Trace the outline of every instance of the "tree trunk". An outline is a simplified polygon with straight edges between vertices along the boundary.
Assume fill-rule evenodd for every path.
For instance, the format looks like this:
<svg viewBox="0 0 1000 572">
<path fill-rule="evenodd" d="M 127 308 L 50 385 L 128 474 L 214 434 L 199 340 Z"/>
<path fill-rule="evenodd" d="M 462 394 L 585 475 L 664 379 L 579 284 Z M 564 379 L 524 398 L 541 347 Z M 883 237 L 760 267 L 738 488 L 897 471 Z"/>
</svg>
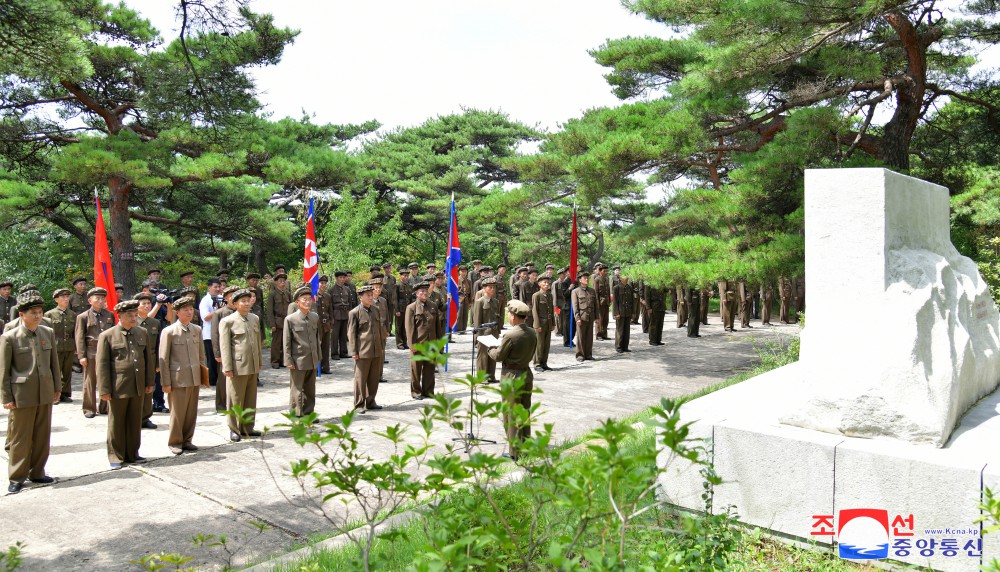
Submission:
<svg viewBox="0 0 1000 572">
<path fill-rule="evenodd" d="M 229 252 L 223 251 L 219 253 L 219 271 L 224 269 L 228 270 L 229 266 L 228 253 Z"/>
<path fill-rule="evenodd" d="M 893 116 L 885 126 L 878 158 L 886 162 L 888 166 L 905 171 L 909 171 L 909 150 L 912 137 L 922 113 L 923 102 L 926 89 L 927 67 L 927 47 L 942 35 L 941 29 L 930 30 L 922 36 L 910 20 L 901 13 L 887 14 L 886 19 L 896 32 L 906 52 L 907 66 L 905 74 L 907 81 L 896 84 L 896 106 Z"/>
<path fill-rule="evenodd" d="M 508 243 L 505 239 L 500 241 L 502 258 L 502 262 L 510 268 L 509 250 Z"/>
<path fill-rule="evenodd" d="M 110 177 L 109 182 L 109 210 L 112 265 L 116 282 L 123 284 L 126 292 L 138 292 L 135 274 L 134 263 L 134 253 L 129 212 L 129 195 L 132 185 L 120 177 Z"/>
<path fill-rule="evenodd" d="M 251 239 L 251 244 L 256 271 L 262 275 L 269 272 L 266 262 L 266 253 L 263 248 L 258 239 Z"/>
</svg>

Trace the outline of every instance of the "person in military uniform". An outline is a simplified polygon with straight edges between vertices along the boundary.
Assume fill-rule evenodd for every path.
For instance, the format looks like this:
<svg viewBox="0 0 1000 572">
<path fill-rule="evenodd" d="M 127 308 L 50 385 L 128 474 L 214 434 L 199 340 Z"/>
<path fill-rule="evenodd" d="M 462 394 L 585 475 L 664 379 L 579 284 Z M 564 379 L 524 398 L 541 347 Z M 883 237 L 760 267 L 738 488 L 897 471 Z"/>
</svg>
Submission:
<svg viewBox="0 0 1000 572">
<path fill-rule="evenodd" d="M 762 325 L 771 325 L 770 321 L 773 302 L 774 288 L 773 284 L 770 280 L 766 280 L 760 285 L 761 315 Z"/>
<path fill-rule="evenodd" d="M 250 312 L 251 305 L 251 291 L 243 289 L 232 294 L 232 299 L 236 306 L 236 312 L 222 319 L 219 324 L 223 370 L 226 380 L 227 410 L 237 406 L 244 410 L 257 409 L 257 378 L 263 365 L 259 330 L 260 326 L 258 318 Z M 238 419 L 233 415 L 229 416 L 230 441 L 239 442 L 243 436 L 256 437 L 261 435 L 259 431 L 254 430 L 255 412 L 244 413 L 244 419 Z M 282 346 L 272 346 L 273 353 L 280 356 Z"/>
<path fill-rule="evenodd" d="M 246 275 L 247 285 L 247 289 L 251 291 L 254 295 L 254 301 L 250 311 L 258 317 L 260 324 L 266 324 L 265 313 L 265 295 L 259 284 L 261 276 L 257 272 L 252 272 Z M 261 338 L 262 342 L 266 339 L 265 328 L 261 327 Z"/>
<path fill-rule="evenodd" d="M 144 394 L 143 398 L 141 427 L 145 429 L 156 429 L 157 425 L 151 421 L 153 411 L 164 412 L 165 406 L 158 364 L 160 331 L 160 322 L 154 318 L 150 311 L 153 307 L 154 297 L 148 293 L 139 293 L 132 298 L 138 302 L 138 325 L 145 329 L 153 351 L 155 376 L 154 377 L 154 389 L 152 393 Z"/>
<path fill-rule="evenodd" d="M 463 333 L 467 330 L 470 306 L 473 299 L 472 283 L 468 276 L 468 268 L 464 265 L 458 266 L 458 289 L 459 293 L 458 306 L 458 315 L 455 330 Z"/>
<path fill-rule="evenodd" d="M 536 283 L 539 289 L 533 294 L 531 304 L 532 326 L 536 333 L 537 346 L 533 359 L 536 371 L 542 372 L 551 370 L 547 362 L 549 355 L 552 333 L 555 329 L 555 314 L 550 289 L 552 278 L 551 274 L 545 273 L 537 277 Z"/>
<path fill-rule="evenodd" d="M 595 291 L 588 286 L 590 273 L 583 270 L 578 276 L 577 280 L 578 284 L 573 290 L 571 295 L 576 331 L 576 359 L 580 362 L 594 359 L 592 353 L 594 334 L 594 322 L 597 316 L 597 299 Z"/>
<path fill-rule="evenodd" d="M 78 315 L 90 308 L 87 296 L 87 279 L 81 276 L 76 276 L 72 282 L 73 291 L 70 295 L 70 300 L 69 307 Z"/>
<path fill-rule="evenodd" d="M 674 286 L 674 298 L 676 301 L 676 328 L 682 328 L 686 326 L 689 315 L 689 309 L 685 295 L 685 287 L 679 284 Z"/>
<path fill-rule="evenodd" d="M 328 291 L 329 277 L 326 275 L 320 275 L 319 284 L 315 306 L 315 310 L 319 317 L 320 361 L 320 372 L 324 374 L 330 374 L 330 344 L 332 337 L 332 301 Z"/>
<path fill-rule="evenodd" d="M 496 294 L 497 281 L 495 277 L 489 276 L 480 279 L 483 294 L 475 300 L 472 312 L 473 327 L 477 329 L 488 323 L 496 324 L 480 334 L 488 334 L 499 338 L 501 333 L 500 318 L 500 308 L 497 303 Z M 487 383 L 496 383 L 496 361 L 489 357 L 489 348 L 481 344 L 477 344 L 476 370 L 487 373 Z"/>
<path fill-rule="evenodd" d="M 13 283 L 9 281 L 0 281 L 0 320 L 7 322 L 14 320 L 17 316 L 17 305 L 15 297 L 12 297 Z"/>
<path fill-rule="evenodd" d="M 733 331 L 735 316 L 737 309 L 736 293 L 732 281 L 723 279 L 718 282 L 718 286 L 720 298 L 720 316 L 723 323 L 724 331 Z"/>
<path fill-rule="evenodd" d="M 169 401 L 170 420 L 169 424 L 168 447 L 173 454 L 179 455 L 186 451 L 195 451 L 199 448 L 192 443 L 197 418 L 199 395 L 202 384 L 202 368 L 206 366 L 205 346 L 202 342 L 201 328 L 193 323 L 196 300 L 193 296 L 185 296 L 175 301 L 173 306 L 177 320 L 161 332 L 158 359 L 162 388 Z"/>
<path fill-rule="evenodd" d="M 798 313 L 805 313 L 805 303 L 806 299 L 805 294 L 805 281 L 804 277 L 797 277 L 794 281 L 793 305 L 795 309 L 795 317 L 794 321 L 798 322 Z"/>
<path fill-rule="evenodd" d="M 473 300 L 470 305 L 474 306 L 474 300 L 481 296 L 483 280 L 492 276 L 493 270 L 491 266 L 479 266 L 479 277 L 472 284 L 472 292 Z"/>
<path fill-rule="evenodd" d="M 416 284 L 422 282 L 421 275 L 419 271 L 419 264 L 415 262 L 412 262 L 407 266 L 410 271 L 409 281 L 411 288 L 411 293 Z M 407 305 L 410 303 L 408 301 Z"/>
<path fill-rule="evenodd" d="M 741 323 L 741 328 L 752 328 L 750 322 L 752 299 L 752 290 L 745 281 L 739 281 L 737 285 L 738 304 Z"/>
<path fill-rule="evenodd" d="M 71 384 L 73 360 L 76 348 L 75 339 L 75 325 L 77 314 L 69 308 L 70 290 L 63 288 L 59 288 L 53 292 L 53 298 L 58 306 L 44 313 L 44 317 L 53 330 L 55 339 L 57 359 L 61 376 L 61 386 L 59 402 L 66 403 L 72 402 L 72 389 Z"/>
<path fill-rule="evenodd" d="M 557 293 L 556 300 L 556 307 L 559 313 L 557 319 L 559 326 L 559 333 L 562 335 L 564 347 L 570 347 L 574 332 L 570 322 L 573 320 L 571 295 L 573 288 L 573 282 L 568 273 L 568 267 L 564 267 L 560 270 L 558 279 L 556 282 Z"/>
<path fill-rule="evenodd" d="M 409 268 L 400 268 L 399 272 L 400 276 L 396 286 L 396 301 L 394 305 L 394 311 L 396 347 L 401 350 L 408 349 L 406 341 L 405 324 L 405 309 L 410 304 L 410 300 L 412 296 L 412 287 L 409 275 L 410 271 Z"/>
<path fill-rule="evenodd" d="M 14 307 L 15 315 L 13 319 L 2 325 L 2 333 L 6 333 L 6 332 L 16 328 L 20 325 L 21 321 L 16 313 L 17 309 L 16 298 Z M 37 286 L 30 283 L 20 287 L 18 293 L 18 298 L 22 294 L 33 292 L 38 295 L 41 296 Z M 51 328 L 53 326 L 43 314 L 43 317 L 41 325 Z"/>
<path fill-rule="evenodd" d="M 440 326 L 441 335 L 445 335 L 447 331 L 446 323 L 448 306 L 447 293 L 444 289 L 444 272 L 440 272 L 432 274 L 428 274 L 426 278 L 430 286 L 428 296 L 428 300 L 435 305 Z"/>
<path fill-rule="evenodd" d="M 700 292 L 701 303 L 700 307 L 701 325 L 708 325 L 709 301 L 712 297 L 713 293 L 712 285 L 708 284 Z"/>
<path fill-rule="evenodd" d="M 663 345 L 662 338 L 662 333 L 664 317 L 666 310 L 667 298 L 667 294 L 664 288 L 656 288 L 646 284 L 644 287 L 643 298 L 649 312 L 648 324 L 649 344 L 656 346 Z"/>
<path fill-rule="evenodd" d="M 383 331 L 386 337 L 382 338 L 383 352 L 383 361 L 379 369 L 379 379 L 380 383 L 386 382 L 383 375 L 384 371 L 384 364 L 388 362 L 385 354 L 385 350 L 392 320 L 388 312 L 388 306 L 384 291 L 382 290 L 384 277 L 381 273 L 374 273 L 367 282 L 367 284 L 373 286 L 373 304 L 383 325 Z"/>
<path fill-rule="evenodd" d="M 594 288 L 597 299 L 596 334 L 596 340 L 608 340 L 608 324 L 610 315 L 611 293 L 607 266 L 602 263 L 598 263 L 595 267 Z"/>
<path fill-rule="evenodd" d="M 381 290 L 386 300 L 388 311 L 388 327 L 387 332 L 391 337 L 395 321 L 396 303 L 397 297 L 396 290 L 398 285 L 396 280 L 392 273 L 393 265 L 389 262 L 384 262 L 382 266 L 383 281 Z"/>
<path fill-rule="evenodd" d="M 506 312 L 502 310 L 505 308 L 510 295 L 509 285 L 505 276 L 507 268 L 505 264 L 501 263 L 496 266 L 495 279 L 496 277 L 496 295 L 498 306 L 501 310 L 500 315 L 500 322 L 501 330 L 504 326 L 506 317 Z"/>
<path fill-rule="evenodd" d="M 475 285 L 474 284 L 482 277 L 480 276 L 482 263 L 480 259 L 476 259 L 471 261 L 472 268 L 469 272 L 468 278 L 471 284 Z M 473 290 L 473 295 L 475 294 L 476 290 Z"/>
<path fill-rule="evenodd" d="M 346 274 L 345 285 L 347 288 L 350 300 L 350 307 L 353 308 L 359 305 L 360 301 L 355 285 L 353 283 L 353 272 L 347 269 Z"/>
<path fill-rule="evenodd" d="M 567 268 L 563 268 L 558 271 L 556 277 L 552 280 L 551 291 L 553 295 L 553 303 L 556 314 L 556 335 L 563 335 L 563 321 L 562 317 L 565 313 L 563 307 L 569 305 L 569 300 L 565 290 L 563 280 L 566 274 Z"/>
<path fill-rule="evenodd" d="M 267 304 L 271 328 L 272 339 L 271 346 L 271 365 L 273 369 L 279 369 L 282 365 L 281 349 L 283 345 L 283 330 L 288 306 L 291 302 L 291 297 L 286 289 L 287 275 L 283 274 L 275 274 L 274 281 L 275 286 L 271 292 Z"/>
<path fill-rule="evenodd" d="M 374 286 L 366 285 L 359 288 L 359 305 L 350 310 L 347 322 L 347 334 L 349 351 L 354 361 L 354 407 L 364 413 L 370 410 L 379 410 L 384 408 L 375 401 L 384 359 L 384 341 L 386 337 L 382 320 L 375 306 Z"/>
<path fill-rule="evenodd" d="M 233 295 L 241 288 L 235 286 L 228 286 L 221 292 L 225 302 L 224 306 L 215 311 L 213 318 L 213 324 L 218 325 L 225 318 L 235 313 L 237 309 Z M 213 327 L 210 333 L 212 350 L 216 368 L 222 367 L 221 327 Z M 228 382 L 219 382 L 217 373 L 215 408 L 217 412 L 221 413 L 227 410 L 229 401 L 227 396 Z M 275 347 L 272 340 L 272 352 L 280 354 L 280 346 Z"/>
<path fill-rule="evenodd" d="M 533 386 L 533 376 L 529 366 L 537 345 L 536 332 L 524 322 L 530 310 L 526 305 L 517 300 L 511 300 L 506 307 L 511 326 L 510 330 L 503 337 L 499 346 L 489 350 L 490 357 L 501 364 L 501 372 L 502 380 L 514 380 L 519 378 L 524 381 L 521 386 L 504 394 L 505 407 L 504 421 L 508 442 L 508 452 L 505 456 L 517 461 L 519 455 L 519 445 L 522 440 L 530 437 L 530 419 L 526 422 L 519 422 L 514 410 L 519 404 L 526 412 L 530 412 Z"/>
<path fill-rule="evenodd" d="M 631 320 L 631 315 L 634 305 L 634 293 L 627 276 L 619 275 L 612 291 L 613 314 L 616 321 L 616 327 L 615 348 L 617 353 L 626 353 L 631 351 L 629 347 Z"/>
<path fill-rule="evenodd" d="M 98 340 L 96 354 L 96 369 L 100 399 L 109 404 L 107 439 L 108 459 L 113 469 L 121 468 L 123 463 L 140 463 L 146 460 L 139 455 L 141 426 L 144 395 L 153 392 L 156 363 L 152 342 L 144 328 L 138 326 L 138 300 L 126 300 L 116 305 L 115 310 L 119 317 L 119 324 L 101 333 Z"/>
<path fill-rule="evenodd" d="M 333 311 L 333 316 L 331 340 L 331 359 L 336 360 L 349 357 L 347 332 L 349 313 L 352 309 L 349 289 L 346 285 L 347 272 L 338 270 L 335 274 L 335 283 L 330 289 L 331 302 Z"/>
<path fill-rule="evenodd" d="M 54 479 L 44 473 L 50 449 L 52 404 L 60 398 L 61 378 L 55 335 L 51 329 L 42 325 L 44 300 L 37 292 L 25 292 L 16 299 L 20 326 L 0 336 L 0 399 L 8 413 L 7 440 L 9 485 L 8 492 L 14 495 L 22 490 L 25 480 L 42 484 L 53 483 Z"/>
<path fill-rule="evenodd" d="M 319 340 L 321 327 L 319 315 L 311 311 L 313 303 L 311 288 L 307 285 L 296 290 L 293 297 L 298 310 L 285 317 L 283 344 L 284 362 L 290 373 L 290 411 L 300 418 L 313 412 L 315 408 L 317 370 L 321 364 Z"/>
<path fill-rule="evenodd" d="M 416 353 L 415 345 L 424 342 L 441 338 L 445 333 L 439 318 L 440 308 L 430 300 L 430 291 L 431 284 L 428 280 L 417 285 L 415 290 L 416 300 L 407 306 L 405 320 L 407 336 L 407 344 L 410 348 L 411 358 L 411 397 L 418 400 L 426 398 L 434 393 L 435 383 L 435 366 L 433 362 L 416 360 L 411 357 Z"/>
<path fill-rule="evenodd" d="M 510 299 L 515 300 L 521 300 L 522 294 L 521 295 L 522 286 L 528 282 L 528 269 L 522 266 L 517 268 L 510 278 L 509 285 Z"/>
<path fill-rule="evenodd" d="M 109 311 L 105 309 L 107 292 L 104 288 L 96 287 L 88 291 L 87 296 L 89 307 L 77 316 L 75 330 L 76 355 L 84 371 L 83 394 L 83 403 L 82 407 L 85 417 L 92 418 L 98 413 L 102 414 L 108 414 L 108 406 L 106 402 L 97 400 L 98 384 L 95 361 L 99 336 L 105 331 L 114 326 L 114 315 Z"/>
<path fill-rule="evenodd" d="M 685 301 L 687 305 L 689 314 L 687 324 L 687 336 L 696 338 L 701 337 L 699 333 L 700 319 L 701 289 L 691 287 L 685 290 Z"/>
</svg>

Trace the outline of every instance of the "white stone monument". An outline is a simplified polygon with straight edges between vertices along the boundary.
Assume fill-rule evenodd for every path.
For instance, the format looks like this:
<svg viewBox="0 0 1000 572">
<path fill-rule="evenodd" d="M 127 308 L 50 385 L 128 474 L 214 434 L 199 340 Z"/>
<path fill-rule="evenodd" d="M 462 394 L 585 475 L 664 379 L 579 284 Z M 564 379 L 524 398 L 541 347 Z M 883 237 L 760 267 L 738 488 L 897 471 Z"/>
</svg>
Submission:
<svg viewBox="0 0 1000 572">
<path fill-rule="evenodd" d="M 945 188 L 880 168 L 806 170 L 805 184 L 807 316 L 801 344 L 802 390 L 806 401 L 787 413 L 781 422 L 822 431 L 860 437 L 884 437 L 944 446 L 962 415 L 981 398 L 995 390 L 1000 379 L 1000 316 L 974 261 L 959 254 L 950 241 L 949 194 Z"/>
</svg>

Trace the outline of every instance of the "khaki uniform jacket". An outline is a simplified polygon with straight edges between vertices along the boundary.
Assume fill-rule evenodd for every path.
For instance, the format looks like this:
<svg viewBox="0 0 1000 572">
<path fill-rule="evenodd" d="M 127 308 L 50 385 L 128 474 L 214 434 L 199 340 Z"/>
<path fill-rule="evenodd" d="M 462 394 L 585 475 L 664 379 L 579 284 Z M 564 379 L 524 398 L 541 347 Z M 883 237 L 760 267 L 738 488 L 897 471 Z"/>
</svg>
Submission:
<svg viewBox="0 0 1000 572">
<path fill-rule="evenodd" d="M 335 284 L 328 288 L 329 293 L 331 298 L 331 302 L 333 314 L 333 319 L 340 321 L 348 319 L 348 315 L 352 308 L 350 289 L 345 285 L 339 285 Z"/>
<path fill-rule="evenodd" d="M 570 305 L 570 299 L 568 293 L 568 284 L 570 283 L 568 279 L 562 280 L 557 278 L 552 281 L 552 289 L 554 296 L 554 301 L 555 307 L 561 310 L 568 310 Z"/>
<path fill-rule="evenodd" d="M 318 292 L 317 299 L 314 304 L 313 309 L 319 316 L 321 332 L 327 333 L 332 331 L 332 322 L 333 318 L 332 301 L 328 290 L 321 293 Z"/>
<path fill-rule="evenodd" d="M 489 350 L 489 357 L 502 364 L 503 368 L 528 369 L 535 352 L 537 341 L 537 336 L 535 331 L 522 322 L 508 331 L 503 337 L 499 346 Z"/>
<path fill-rule="evenodd" d="M 618 280 L 613 289 L 613 304 L 612 317 L 620 315 L 623 318 L 631 318 L 634 302 L 634 290 L 632 284 L 624 284 Z"/>
<path fill-rule="evenodd" d="M 152 316 L 148 316 L 147 318 L 139 320 L 138 325 L 146 329 L 149 339 L 153 346 L 154 358 L 158 360 L 161 325 L 160 321 Z"/>
<path fill-rule="evenodd" d="M 45 312 L 44 317 L 48 322 L 48 326 L 52 328 L 55 336 L 56 348 L 58 352 L 76 351 L 75 336 L 76 319 L 77 313 L 70 309 L 63 311 L 57 307 Z"/>
<path fill-rule="evenodd" d="M 210 333 L 213 351 L 213 356 L 216 358 L 221 358 L 221 330 L 218 326 L 224 318 L 236 313 L 236 309 L 227 305 L 215 311 L 212 319 L 213 325 Z"/>
<path fill-rule="evenodd" d="M 87 310 L 79 314 L 76 320 L 75 337 L 76 351 L 78 359 L 90 359 L 96 356 L 98 340 L 102 332 L 114 327 L 114 315 L 106 309 L 98 313 L 94 313 L 93 309 L 88 306 Z"/>
<path fill-rule="evenodd" d="M 547 333 L 553 329 L 555 325 L 555 320 L 554 307 L 552 301 L 551 292 L 545 292 L 540 290 L 532 296 L 531 310 L 532 312 L 532 323 L 534 328 L 542 328 L 542 333 Z"/>
<path fill-rule="evenodd" d="M 349 312 L 347 328 L 348 342 L 348 350 L 351 355 L 356 355 L 363 359 L 379 358 L 384 355 L 383 342 L 386 336 L 382 320 L 378 310 L 374 304 L 367 310 L 360 304 Z"/>
<path fill-rule="evenodd" d="M 283 328 L 284 320 L 287 315 L 287 307 L 292 302 L 291 296 L 286 290 L 275 287 L 274 286 L 268 296 L 267 309 L 267 313 L 270 327 L 279 329 Z"/>
<path fill-rule="evenodd" d="M 490 297 L 483 295 L 476 300 L 472 310 L 472 318 L 473 326 L 478 328 L 483 324 L 492 322 L 497 324 L 487 333 L 489 333 L 499 338 L 501 330 L 500 321 L 500 310 L 496 296 Z"/>
<path fill-rule="evenodd" d="M 221 354 L 222 358 L 223 372 L 231 371 L 238 376 L 258 374 L 262 366 L 262 355 L 260 343 L 260 322 L 256 315 L 250 313 L 244 318 L 238 311 L 219 321 Z M 280 291 L 276 287 L 273 291 Z"/>
<path fill-rule="evenodd" d="M 70 294 L 69 303 L 69 308 L 74 311 L 77 315 L 91 308 L 89 303 L 85 294 L 79 294 L 74 291 Z"/>
<path fill-rule="evenodd" d="M 265 316 L 265 296 L 263 291 L 259 285 L 258 286 L 250 289 L 255 292 L 255 301 L 250 311 L 259 317 L 260 323 L 266 323 Z"/>
<path fill-rule="evenodd" d="M 206 365 L 206 357 L 201 328 L 192 322 L 188 325 L 186 333 L 181 323 L 177 321 L 163 330 L 160 337 L 158 360 L 160 370 L 161 386 L 166 387 L 195 387 L 201 385 L 201 366 Z"/>
<path fill-rule="evenodd" d="M 648 285 L 644 285 L 643 290 L 642 299 L 646 306 L 651 311 L 658 311 L 662 312 L 666 311 L 666 291 L 662 288 L 655 288 Z"/>
<path fill-rule="evenodd" d="M 372 307 L 377 309 L 379 317 L 383 325 L 384 330 L 387 332 L 389 331 L 393 322 L 393 317 L 389 316 L 388 303 L 386 298 L 381 296 L 375 300 Z"/>
<path fill-rule="evenodd" d="M 412 348 L 415 344 L 441 338 L 445 334 L 440 326 L 441 322 L 437 306 L 428 298 L 426 303 L 418 300 L 407 306 L 405 317 L 405 327 L 407 338 L 407 345 Z"/>
<path fill-rule="evenodd" d="M 407 281 L 399 281 L 396 286 L 396 297 L 395 310 L 405 315 L 405 308 L 412 302 L 412 285 Z"/>
<path fill-rule="evenodd" d="M 110 394 L 112 398 L 132 398 L 144 395 L 146 387 L 154 387 L 156 360 L 153 351 L 153 344 L 145 329 L 138 325 L 127 331 L 119 324 L 101 334 L 98 341 L 96 370 L 98 386 L 98 395 Z"/>
<path fill-rule="evenodd" d="M 320 361 L 320 342 L 319 338 L 320 318 L 318 314 L 311 311 L 307 314 L 303 314 L 299 309 L 286 317 L 284 325 L 283 350 L 283 360 L 286 365 L 293 365 L 298 370 L 313 370 L 318 369 Z"/>
<path fill-rule="evenodd" d="M 602 305 L 610 304 L 610 300 L 611 294 L 609 280 L 608 276 L 595 276 L 593 281 L 598 303 Z"/>
<path fill-rule="evenodd" d="M 579 321 L 590 322 L 595 320 L 597 316 L 597 297 L 593 288 L 580 286 L 573 290 L 572 295 L 572 301 L 574 316 L 574 320 Z"/>
<path fill-rule="evenodd" d="M 16 298 L 13 294 L 5 299 L 0 297 L 0 319 L 11 321 L 17 317 L 16 306 Z"/>
<path fill-rule="evenodd" d="M 397 298 L 396 293 L 398 285 L 397 280 L 390 274 L 385 274 L 383 281 L 382 294 L 384 295 L 391 306 L 394 306 Z"/>
<path fill-rule="evenodd" d="M 503 277 L 498 277 L 496 287 L 496 292 L 495 296 L 499 307 L 503 312 L 510 298 L 509 297 L 508 289 L 507 285 L 503 279 Z"/>
<path fill-rule="evenodd" d="M 468 305 L 472 299 L 473 290 L 472 289 L 472 282 L 468 278 L 459 281 L 459 304 Z"/>
<path fill-rule="evenodd" d="M 16 407 L 33 407 L 45 404 L 51 404 L 55 395 L 61 388 L 61 373 L 52 330 L 44 326 L 40 326 L 33 332 L 22 326 L 0 336 L 0 402 L 5 404 L 13 402 Z"/>
<path fill-rule="evenodd" d="M 2 333 L 6 333 L 20 326 L 21 322 L 20 316 L 13 320 L 4 324 L 2 329 Z M 41 325 L 51 328 L 53 327 L 51 321 L 43 315 Z"/>
</svg>

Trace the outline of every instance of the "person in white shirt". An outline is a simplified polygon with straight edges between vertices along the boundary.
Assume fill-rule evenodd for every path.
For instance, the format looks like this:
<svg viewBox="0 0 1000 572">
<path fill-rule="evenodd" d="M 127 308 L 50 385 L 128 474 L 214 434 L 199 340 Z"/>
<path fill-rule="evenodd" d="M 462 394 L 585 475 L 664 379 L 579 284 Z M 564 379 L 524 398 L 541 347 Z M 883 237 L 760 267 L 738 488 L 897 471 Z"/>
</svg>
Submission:
<svg viewBox="0 0 1000 572">
<path fill-rule="evenodd" d="M 205 348 L 206 364 L 208 365 L 210 386 L 216 386 L 218 381 L 218 375 L 215 358 L 212 345 L 211 333 L 214 326 L 213 318 L 216 310 L 215 301 L 220 294 L 222 287 L 221 281 L 217 278 L 210 278 L 208 281 L 208 292 L 202 299 L 199 304 L 199 313 L 202 319 L 202 337 Z"/>
</svg>

